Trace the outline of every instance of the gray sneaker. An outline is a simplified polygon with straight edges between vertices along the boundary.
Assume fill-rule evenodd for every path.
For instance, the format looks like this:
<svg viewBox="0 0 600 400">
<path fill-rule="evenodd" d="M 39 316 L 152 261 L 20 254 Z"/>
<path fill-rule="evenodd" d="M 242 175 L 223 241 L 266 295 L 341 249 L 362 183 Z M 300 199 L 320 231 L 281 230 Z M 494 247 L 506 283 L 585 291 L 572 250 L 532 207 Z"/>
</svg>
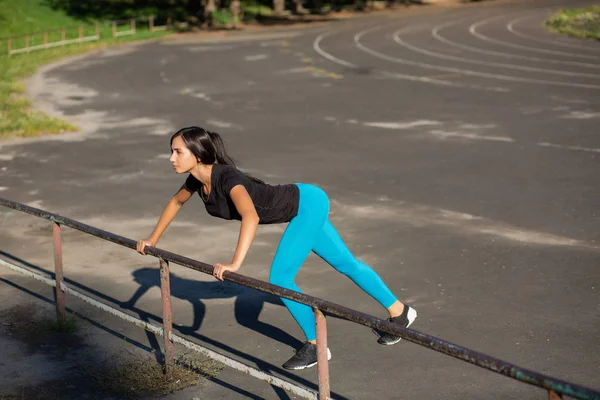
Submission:
<svg viewBox="0 0 600 400">
<path fill-rule="evenodd" d="M 306 341 L 300 349 L 296 351 L 296 354 L 283 364 L 283 368 L 290 370 L 298 370 L 308 368 L 313 366 L 317 364 L 317 345 Z M 327 350 L 328 360 L 332 359 L 331 358 L 331 354 L 328 348 Z"/>
<path fill-rule="evenodd" d="M 407 328 L 413 323 L 417 316 L 416 310 L 412 308 L 407 305 L 405 305 L 402 315 L 392 318 L 388 318 L 388 321 L 395 323 Z M 376 329 L 372 329 L 374 333 L 379 336 L 378 343 L 382 345 L 392 345 L 398 343 L 402 338 Z"/>
</svg>

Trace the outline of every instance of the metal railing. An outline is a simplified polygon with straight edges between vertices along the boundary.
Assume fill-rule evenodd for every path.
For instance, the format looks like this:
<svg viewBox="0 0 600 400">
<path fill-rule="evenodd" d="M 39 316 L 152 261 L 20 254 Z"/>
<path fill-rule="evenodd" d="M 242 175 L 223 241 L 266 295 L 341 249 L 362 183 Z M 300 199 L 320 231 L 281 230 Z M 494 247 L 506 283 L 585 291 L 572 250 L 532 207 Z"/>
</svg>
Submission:
<svg viewBox="0 0 600 400">
<path fill-rule="evenodd" d="M 547 390 L 549 400 L 561 399 L 564 395 L 583 400 L 600 400 L 600 391 L 598 391 L 538 373 L 446 341 L 387 321 L 334 303 L 235 273 L 226 272 L 224 279 L 244 286 L 311 306 L 315 311 L 317 330 L 319 393 L 319 399 L 330 399 L 330 391 L 327 354 L 327 331 L 324 313 L 399 336 L 406 340 L 497 373 Z M 173 368 L 174 358 L 173 342 L 177 342 L 202 353 L 218 361 L 306 398 L 316 398 L 316 393 L 265 373 L 195 344 L 173 334 L 170 298 L 169 271 L 168 261 L 212 276 L 213 266 L 157 248 L 152 247 L 145 250 L 146 254 L 159 258 L 163 312 L 163 329 L 159 328 L 95 301 L 95 305 L 164 337 L 165 359 L 167 373 Z M 62 254 L 60 234 L 60 226 L 63 225 L 97 237 L 136 250 L 136 241 L 45 211 L 0 197 L 0 205 L 52 221 L 54 238 L 56 281 L 45 282 L 56 287 L 57 297 L 56 306 L 59 320 L 65 320 L 65 304 L 64 293 L 72 293 L 86 301 L 85 296 L 67 287 L 63 281 Z M 31 276 L 36 274 L 1 261 L 0 264 Z"/>
</svg>

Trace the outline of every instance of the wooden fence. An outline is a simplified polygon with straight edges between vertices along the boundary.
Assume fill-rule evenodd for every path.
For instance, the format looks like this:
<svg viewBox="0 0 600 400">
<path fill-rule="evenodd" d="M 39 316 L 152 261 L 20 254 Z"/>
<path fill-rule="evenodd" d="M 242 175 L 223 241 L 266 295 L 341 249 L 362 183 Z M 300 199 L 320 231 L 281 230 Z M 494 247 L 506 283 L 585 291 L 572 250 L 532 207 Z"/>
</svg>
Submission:
<svg viewBox="0 0 600 400">
<path fill-rule="evenodd" d="M 8 56 L 56 47 L 79 43 L 80 44 L 87 42 L 94 41 L 109 37 L 116 38 L 123 36 L 136 35 L 140 23 L 147 23 L 150 32 L 165 30 L 170 29 L 172 24 L 171 18 L 167 19 L 166 25 L 160 26 L 155 25 L 155 20 L 153 16 L 146 18 L 130 19 L 107 22 L 108 23 L 74 27 L 69 27 L 60 29 L 34 32 L 24 35 L 0 38 L 0 41 L 7 43 L 7 52 Z"/>
</svg>

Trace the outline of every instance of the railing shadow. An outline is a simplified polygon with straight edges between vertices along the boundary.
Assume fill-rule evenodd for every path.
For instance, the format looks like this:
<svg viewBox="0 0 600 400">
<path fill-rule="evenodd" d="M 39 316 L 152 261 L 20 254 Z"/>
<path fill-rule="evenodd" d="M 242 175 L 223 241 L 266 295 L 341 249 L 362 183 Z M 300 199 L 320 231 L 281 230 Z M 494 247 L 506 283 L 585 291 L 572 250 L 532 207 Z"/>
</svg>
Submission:
<svg viewBox="0 0 600 400">
<path fill-rule="evenodd" d="M 261 322 L 258 317 L 265 303 L 284 306 L 278 297 L 226 281 L 221 282 L 217 281 L 208 282 L 182 278 L 172 272 L 170 272 L 170 296 L 189 301 L 194 309 L 194 318 L 191 326 L 178 326 L 178 330 L 184 334 L 191 334 L 199 330 L 206 312 L 205 300 L 235 298 L 234 315 L 237 322 L 241 325 L 264 335 L 272 339 L 295 348 L 301 345 L 300 341 L 281 329 L 267 323 Z M 141 268 L 132 273 L 135 282 L 140 285 L 130 300 L 122 303 L 121 307 L 131 309 L 140 298 L 149 290 L 155 287 L 160 288 L 160 277 L 158 268 Z"/>
<path fill-rule="evenodd" d="M 140 349 L 150 353 L 161 350 L 156 346 L 147 346 L 142 343 L 128 337 L 119 332 L 113 330 L 77 312 L 66 306 L 66 310 L 70 313 L 77 315 L 77 317 L 87 322 L 91 325 Z M 222 380 L 215 376 L 209 376 L 203 375 L 205 379 L 209 380 L 218 384 L 223 387 L 240 394 L 250 399 L 260 400 L 263 398 L 243 389 L 230 384 Z M 16 283 L 10 281 L 4 278 L 0 277 L 0 281 L 35 298 L 48 304 L 55 305 L 55 302 L 48 298 L 32 291 Z"/>
<path fill-rule="evenodd" d="M 213 339 L 200 334 L 196 331 L 201 327 L 205 312 L 205 307 L 201 300 L 236 297 L 234 308 L 236 321 L 246 327 L 280 342 L 298 348 L 300 341 L 278 328 L 258 320 L 259 315 L 265 303 L 283 305 L 279 298 L 259 291 L 229 282 L 204 282 L 181 278 L 171 272 L 171 296 L 190 301 L 194 308 L 194 320 L 191 326 L 173 325 L 173 330 L 204 343 L 254 364 L 258 369 L 271 374 L 275 373 L 284 378 L 318 392 L 318 385 L 272 364 Z M 68 285 L 86 292 L 97 298 L 138 314 L 140 319 L 146 322 L 154 322 L 158 325 L 162 325 L 162 318 L 135 307 L 135 303 L 150 289 L 156 286 L 160 287 L 159 268 L 141 268 L 132 273 L 134 279 L 140 286 L 128 301 L 123 302 L 65 277 L 64 282 Z M 159 339 L 151 332 L 145 331 L 150 345 L 149 347 L 127 338 L 123 335 L 85 317 L 80 316 L 95 326 L 146 351 L 154 350 L 158 361 L 161 361 L 164 356 L 161 351 Z M 55 280 L 54 273 L 1 250 L 0 255 L 16 262 L 26 267 L 49 275 Z M 211 379 L 220 385 L 253 398 L 253 394 L 216 379 Z M 280 399 L 292 399 L 282 388 L 272 386 Z M 342 400 L 348 400 L 348 398 L 332 391 L 331 397 Z M 39 298 L 43 297 L 28 290 L 19 286 L 20 289 Z M 10 283 L 14 288 L 19 285 Z M 9 283 L 4 279 L 0 278 L 4 282 Z"/>
</svg>

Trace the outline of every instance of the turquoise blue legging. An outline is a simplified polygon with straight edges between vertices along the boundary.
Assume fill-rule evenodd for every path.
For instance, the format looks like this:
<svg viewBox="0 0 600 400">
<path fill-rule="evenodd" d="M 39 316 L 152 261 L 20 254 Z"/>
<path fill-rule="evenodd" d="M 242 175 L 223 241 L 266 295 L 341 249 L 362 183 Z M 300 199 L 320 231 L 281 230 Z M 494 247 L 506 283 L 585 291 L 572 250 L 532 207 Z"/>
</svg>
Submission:
<svg viewBox="0 0 600 400">
<path fill-rule="evenodd" d="M 346 246 L 334 227 L 328 218 L 330 205 L 327 194 L 321 189 L 316 186 L 308 184 L 297 184 L 300 190 L 300 198 L 298 214 L 291 220 L 282 237 L 272 263 L 270 275 L 270 282 L 288 289 L 301 292 L 300 288 L 293 282 L 301 266 L 312 251 L 337 270 L 348 277 L 386 308 L 390 307 L 397 299 L 387 287 L 378 275 L 368 266 L 355 258 Z M 286 299 L 282 300 L 294 318 L 303 330 L 307 340 L 316 340 L 315 318 L 311 307 Z"/>
</svg>

